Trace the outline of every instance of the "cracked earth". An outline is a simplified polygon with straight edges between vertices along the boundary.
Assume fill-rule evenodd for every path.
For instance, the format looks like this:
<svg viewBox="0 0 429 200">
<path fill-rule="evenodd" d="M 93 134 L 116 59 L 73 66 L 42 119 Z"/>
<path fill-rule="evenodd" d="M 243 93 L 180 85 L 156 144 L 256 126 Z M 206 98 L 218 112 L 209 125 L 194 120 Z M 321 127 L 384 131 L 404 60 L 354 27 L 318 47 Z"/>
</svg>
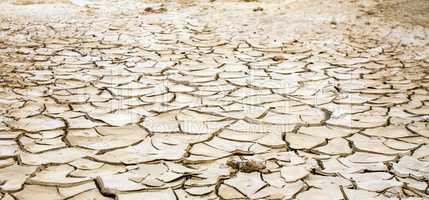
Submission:
<svg viewBox="0 0 429 200">
<path fill-rule="evenodd" d="M 209 2 L 183 1 L 172 2 L 124 1 L 42 1 L 21 0 L 0 2 L 0 200 L 115 200 L 260 199 L 343 200 L 384 199 L 428 199 L 429 161 L 429 41 L 427 24 L 429 6 L 427 1 L 395 1 L 381 5 L 374 1 L 218 1 Z"/>
</svg>

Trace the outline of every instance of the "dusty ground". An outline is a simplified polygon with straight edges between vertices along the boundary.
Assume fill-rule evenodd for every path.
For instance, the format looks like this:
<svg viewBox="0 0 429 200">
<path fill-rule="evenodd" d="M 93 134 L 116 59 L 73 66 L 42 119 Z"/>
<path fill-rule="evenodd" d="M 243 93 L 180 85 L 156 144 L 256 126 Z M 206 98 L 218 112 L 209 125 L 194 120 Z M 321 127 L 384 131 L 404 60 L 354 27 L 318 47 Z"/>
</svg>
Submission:
<svg viewBox="0 0 429 200">
<path fill-rule="evenodd" d="M 0 187 L 2 200 L 37 200 L 70 199 L 74 200 L 223 199 L 324 199 L 328 200 L 399 199 L 428 199 L 429 157 L 429 2 L 425 0 L 353 1 L 314 0 L 220 1 L 163 1 L 7 0 L 0 3 Z"/>
</svg>

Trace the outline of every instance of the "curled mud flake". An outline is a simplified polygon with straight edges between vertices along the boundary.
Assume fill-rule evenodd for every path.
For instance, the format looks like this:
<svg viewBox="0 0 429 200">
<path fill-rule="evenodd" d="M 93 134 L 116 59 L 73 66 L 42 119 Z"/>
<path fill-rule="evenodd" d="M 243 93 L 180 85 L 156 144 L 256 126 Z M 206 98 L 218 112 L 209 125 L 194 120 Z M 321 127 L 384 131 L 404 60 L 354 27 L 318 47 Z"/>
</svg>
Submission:
<svg viewBox="0 0 429 200">
<path fill-rule="evenodd" d="M 171 189 L 167 189 L 163 190 L 153 191 L 148 191 L 134 192 L 123 194 L 118 194 L 117 197 L 118 200 L 130 200 L 149 199 L 159 199 L 172 200 L 176 200 L 176 197 L 174 191 Z"/>
<path fill-rule="evenodd" d="M 325 188 L 321 189 L 317 188 L 311 188 L 308 190 L 297 194 L 296 199 L 301 200 L 303 200 L 316 197 L 321 200 L 339 200 L 343 199 L 343 196 L 339 187 L 333 187 L 329 188 Z"/>
<path fill-rule="evenodd" d="M 304 135 L 305 134 L 286 133 L 285 140 L 289 145 L 290 148 L 297 149 L 311 149 L 320 145 L 324 144 L 327 141 L 323 138 L 321 138 L 316 136 Z"/>
<path fill-rule="evenodd" d="M 143 129 L 137 126 L 132 125 L 130 126 L 115 127 L 99 126 L 94 129 L 72 130 L 69 131 L 66 137 L 69 143 L 75 146 L 97 150 L 108 150 L 115 149 L 123 147 L 127 147 L 133 144 L 135 144 L 145 139 L 149 134 Z"/>
<path fill-rule="evenodd" d="M 132 112 L 125 110 L 120 110 L 111 113 L 95 114 L 89 114 L 90 117 L 96 119 L 100 120 L 110 125 L 115 126 L 122 126 L 138 122 L 140 120 L 141 116 L 133 112 Z"/>
<path fill-rule="evenodd" d="M 362 132 L 362 133 L 366 135 L 378 137 L 393 138 L 398 138 L 414 136 L 414 134 L 403 126 L 394 125 L 390 125 L 390 126 L 367 129 Z"/>
<path fill-rule="evenodd" d="M 412 177 L 420 180 L 425 179 L 429 177 L 429 163 L 424 161 L 417 160 L 416 158 L 408 156 L 405 156 L 400 159 L 398 163 L 393 163 L 393 171 L 397 176 L 402 177 Z"/>
<path fill-rule="evenodd" d="M 238 192 L 244 195 L 248 198 L 253 198 L 254 196 L 257 192 L 258 191 L 265 186 L 266 186 L 266 183 L 261 179 L 260 175 L 261 174 L 257 172 L 247 173 L 243 173 L 239 172 L 235 177 L 225 180 L 224 183 L 227 186 L 235 188 Z"/>
<path fill-rule="evenodd" d="M 315 151 L 322 152 L 320 153 L 331 155 L 346 155 L 352 153 L 352 149 L 349 146 L 349 145 L 348 141 L 342 138 L 335 138 L 331 140 L 329 140 L 327 144 L 323 146 L 315 148 Z"/>
<path fill-rule="evenodd" d="M 46 168 L 39 172 L 37 172 L 35 176 L 28 179 L 28 183 L 37 184 L 37 185 L 56 186 L 72 186 L 80 184 L 85 182 L 89 182 L 90 180 L 91 179 L 87 178 L 67 177 L 69 173 L 73 171 L 75 169 L 71 166 L 67 165 L 60 165 L 58 166 L 51 166 Z"/>
<path fill-rule="evenodd" d="M 18 199 L 26 200 L 37 199 L 46 199 L 59 200 L 63 198 L 58 192 L 57 188 L 55 187 L 49 186 L 29 185 L 25 185 L 23 190 L 19 191 L 13 195 Z"/>
<path fill-rule="evenodd" d="M 30 175 L 34 173 L 36 171 L 37 167 L 33 166 L 28 166 L 13 165 L 0 169 L 0 179 L 2 180 L 2 184 L 0 188 L 5 191 L 16 191 L 21 189 L 24 183 Z"/>
<path fill-rule="evenodd" d="M 11 127 L 15 129 L 19 129 L 24 130 L 30 132 L 34 132 L 46 130 L 50 130 L 57 129 L 65 127 L 65 123 L 62 120 L 39 115 L 34 117 L 24 118 L 19 120 L 8 122 Z"/>
<path fill-rule="evenodd" d="M 105 200 L 113 200 L 113 198 L 104 196 L 98 189 L 95 188 L 93 189 L 79 193 L 78 194 L 71 197 L 70 200 L 77 200 L 88 199 Z M 66 195 L 61 194 L 64 196 Z"/>
<path fill-rule="evenodd" d="M 26 152 L 22 152 L 19 154 L 19 158 L 23 164 L 36 166 L 44 164 L 61 164 L 70 162 L 87 156 L 93 155 L 97 152 L 96 151 L 78 148 L 72 147 L 68 147 L 70 148 L 64 148 L 56 150 L 47 151 L 42 153 L 36 154 L 34 154 Z"/>
<path fill-rule="evenodd" d="M 303 166 L 286 166 L 281 168 L 281 173 L 282 179 L 283 177 L 286 182 L 294 182 L 304 178 L 310 174 L 310 171 Z"/>
</svg>

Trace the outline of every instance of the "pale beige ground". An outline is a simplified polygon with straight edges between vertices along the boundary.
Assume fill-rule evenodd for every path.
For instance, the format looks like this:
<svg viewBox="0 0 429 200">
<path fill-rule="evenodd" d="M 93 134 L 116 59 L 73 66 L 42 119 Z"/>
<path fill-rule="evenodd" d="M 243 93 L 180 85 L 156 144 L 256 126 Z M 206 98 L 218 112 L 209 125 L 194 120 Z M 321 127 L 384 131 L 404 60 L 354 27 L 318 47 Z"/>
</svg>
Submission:
<svg viewBox="0 0 429 200">
<path fill-rule="evenodd" d="M 429 2 L 425 0 L 354 1 L 315 0 L 219 1 L 165 1 L 7 0 L 0 3 L 0 200 L 49 200 L 66 199 L 77 200 L 264 199 L 337 200 L 428 199 L 429 157 Z"/>
</svg>

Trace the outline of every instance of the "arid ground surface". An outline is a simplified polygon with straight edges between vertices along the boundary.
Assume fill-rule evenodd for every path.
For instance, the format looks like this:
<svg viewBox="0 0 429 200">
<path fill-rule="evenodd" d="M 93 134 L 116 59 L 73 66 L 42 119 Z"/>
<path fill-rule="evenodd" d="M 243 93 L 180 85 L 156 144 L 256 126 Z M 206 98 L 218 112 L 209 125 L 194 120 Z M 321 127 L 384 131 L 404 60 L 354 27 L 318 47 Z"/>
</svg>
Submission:
<svg viewBox="0 0 429 200">
<path fill-rule="evenodd" d="M 171 1 L 3 0 L 0 4 L 0 200 L 108 200 L 281 199 L 318 200 L 429 199 L 429 0 L 391 0 L 385 1 L 355 0 L 185 1 Z"/>
</svg>

